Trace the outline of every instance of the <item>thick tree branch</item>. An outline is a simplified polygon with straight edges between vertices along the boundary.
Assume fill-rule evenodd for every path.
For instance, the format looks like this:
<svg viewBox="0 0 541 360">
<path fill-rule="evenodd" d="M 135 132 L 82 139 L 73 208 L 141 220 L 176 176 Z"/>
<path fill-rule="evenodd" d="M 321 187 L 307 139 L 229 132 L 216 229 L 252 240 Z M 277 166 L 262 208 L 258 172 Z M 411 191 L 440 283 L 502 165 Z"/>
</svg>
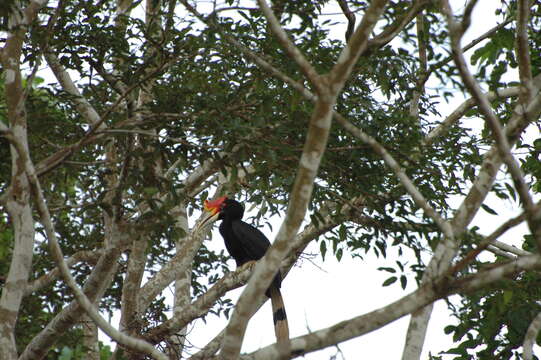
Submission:
<svg viewBox="0 0 541 360">
<path fill-rule="evenodd" d="M 529 43 L 528 38 L 528 22 L 530 17 L 531 1 L 529 0 L 518 0 L 517 15 L 516 42 L 516 57 L 518 61 L 519 75 L 521 86 L 521 101 L 523 104 L 527 104 L 533 95 L 532 76 L 532 72 Z"/>
<path fill-rule="evenodd" d="M 0 61 L 4 83 L 4 104 L 9 125 L 0 121 L 0 134 L 10 141 L 11 169 L 11 175 L 9 187 L 2 199 L 10 218 L 13 228 L 13 246 L 9 268 L 0 299 L 0 359 L 13 360 L 17 358 L 17 349 L 15 335 L 15 329 L 19 312 L 31 269 L 32 263 L 35 229 L 31 206 L 30 185 L 24 170 L 24 159 L 20 152 L 29 150 L 27 131 L 26 104 L 26 94 L 23 87 L 20 60 L 23 53 L 23 44 L 30 24 L 35 20 L 40 9 L 46 5 L 47 1 L 35 1 L 30 3 L 23 9 L 20 1 L 14 1 L 6 7 L 11 11 L 6 17 L 8 29 L 4 47 L 0 49 Z"/>
<path fill-rule="evenodd" d="M 230 290 L 235 289 L 245 284 L 252 273 L 252 269 L 248 267 L 240 267 L 235 271 L 227 274 L 217 282 L 204 294 L 199 297 L 190 304 L 175 310 L 174 317 L 168 320 L 152 330 L 148 333 L 147 338 L 154 342 L 160 341 L 165 335 L 174 333 L 188 324 L 195 319 L 200 317 L 207 313 L 217 300 Z M 295 237 L 293 248 L 290 255 L 282 262 L 281 270 L 282 278 L 285 278 L 297 260 L 299 256 L 310 242 L 338 225 L 342 222 L 337 216 L 333 217 L 326 215 L 318 226 L 311 224 Z M 341 213 L 345 213 L 349 211 L 349 206 L 344 206 Z M 325 214 L 333 207 L 322 209 Z M 261 303 L 262 304 L 268 299 L 264 299 Z"/>
<path fill-rule="evenodd" d="M 523 354 L 524 360 L 533 360 L 533 347 L 536 343 L 537 336 L 541 328 L 541 311 L 532 321 L 529 326 L 525 335 L 523 343 Z"/>
</svg>

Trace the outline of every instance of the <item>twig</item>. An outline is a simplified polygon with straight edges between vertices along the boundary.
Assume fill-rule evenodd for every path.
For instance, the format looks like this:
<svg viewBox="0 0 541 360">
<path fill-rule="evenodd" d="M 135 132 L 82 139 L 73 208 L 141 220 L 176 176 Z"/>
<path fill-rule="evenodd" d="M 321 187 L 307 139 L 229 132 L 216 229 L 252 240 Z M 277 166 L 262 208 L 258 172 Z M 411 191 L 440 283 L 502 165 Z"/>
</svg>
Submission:
<svg viewBox="0 0 541 360">
<path fill-rule="evenodd" d="M 514 18 L 510 18 L 497 25 L 480 36 L 472 41 L 462 48 L 462 51 L 465 52 L 469 50 L 481 42 L 488 38 L 501 29 L 512 22 L 513 22 Z M 430 66 L 428 70 L 422 80 L 423 83 L 425 83 L 433 72 L 440 68 L 449 62 L 453 59 L 452 55 L 451 55 Z"/>
<path fill-rule="evenodd" d="M 466 256 L 447 271 L 447 276 L 453 276 L 464 268 L 476 258 L 478 254 L 479 254 L 489 246 L 493 244 L 493 242 L 511 228 L 518 225 L 524 221 L 526 217 L 525 213 L 524 213 L 514 218 L 510 219 L 500 226 L 492 233 L 489 235 L 478 244 L 476 248 L 469 252 Z"/>
</svg>

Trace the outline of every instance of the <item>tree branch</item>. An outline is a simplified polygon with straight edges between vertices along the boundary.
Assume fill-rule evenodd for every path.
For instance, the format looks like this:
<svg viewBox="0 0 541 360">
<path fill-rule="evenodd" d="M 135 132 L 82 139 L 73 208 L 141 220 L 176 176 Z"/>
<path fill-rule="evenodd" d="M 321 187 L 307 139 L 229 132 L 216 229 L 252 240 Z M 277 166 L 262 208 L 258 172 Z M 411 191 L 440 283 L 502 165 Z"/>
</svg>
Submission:
<svg viewBox="0 0 541 360">
<path fill-rule="evenodd" d="M 261 10 L 268 22 L 270 29 L 282 46 L 293 60 L 299 65 L 300 69 L 316 90 L 319 93 L 321 85 L 320 76 L 298 48 L 294 44 L 290 39 L 271 9 L 265 0 L 257 0 Z"/>
<path fill-rule="evenodd" d="M 92 303 L 79 287 L 70 273 L 69 269 L 64 260 L 62 252 L 57 240 L 55 231 L 53 227 L 51 217 L 42 192 L 38 177 L 27 151 L 21 143 L 14 137 L 8 134 L 6 137 L 16 149 L 23 162 L 25 171 L 31 186 L 33 195 L 36 201 L 37 209 L 46 232 L 51 253 L 63 277 L 67 284 L 74 293 L 76 299 L 79 304 L 93 321 L 107 334 L 116 341 L 129 348 L 146 354 L 161 360 L 167 360 L 165 355 L 156 350 L 149 344 L 139 339 L 127 335 L 119 331 L 113 327 L 104 319 L 101 316 Z"/>
<path fill-rule="evenodd" d="M 528 22 L 530 17 L 531 1 L 529 0 L 518 0 L 517 13 L 516 42 L 516 56 L 518 63 L 519 75 L 521 86 L 521 102 L 526 105 L 533 95 L 532 74 L 530 51 L 528 37 Z"/>
<path fill-rule="evenodd" d="M 535 206 L 531 197 L 521 169 L 518 163 L 511 153 L 511 148 L 508 140 L 497 117 L 494 113 L 488 100 L 469 70 L 460 46 L 460 42 L 462 35 L 465 30 L 465 24 L 469 24 L 469 16 L 471 12 L 466 11 L 464 15 L 463 25 L 459 25 L 454 19 L 448 0 L 442 0 L 442 10 L 447 19 L 448 26 L 451 39 L 451 46 L 454 60 L 463 81 L 466 87 L 478 104 L 479 108 L 492 132 L 497 148 L 500 157 L 506 165 L 510 173 L 517 191 L 526 211 L 528 224 L 531 231 L 535 238 L 539 249 L 541 249 L 541 224 L 538 220 L 535 211 Z M 467 10 L 474 7 L 473 5 L 465 8 Z"/>
<path fill-rule="evenodd" d="M 449 283 L 449 279 L 442 278 L 435 282 L 422 286 L 412 293 L 388 305 L 373 311 L 336 324 L 330 327 L 316 331 L 290 340 L 292 352 L 297 357 L 365 334 L 380 328 L 439 299 L 455 293 L 473 292 L 505 277 L 522 271 L 541 268 L 541 257 L 535 254 L 534 256 L 522 257 L 508 263 L 500 265 L 494 268 L 461 278 Z M 277 358 L 279 354 L 277 345 L 271 345 L 244 356 L 240 356 L 242 360 L 259 360 Z"/>
<path fill-rule="evenodd" d="M 529 326 L 525 335 L 523 343 L 523 354 L 524 360 L 533 360 L 533 347 L 536 343 L 536 339 L 539 332 L 541 328 L 541 311 L 532 321 Z"/>
<path fill-rule="evenodd" d="M 381 15 L 387 1 L 381 0 L 372 2 L 367 10 L 359 27 L 355 32 L 350 42 L 343 51 L 330 74 L 328 81 L 321 81 L 317 86 L 319 96 L 310 120 L 305 143 L 299 166 L 291 194 L 285 218 L 276 237 L 274 242 L 265 255 L 256 265 L 254 273 L 245 289 L 241 295 L 227 327 L 220 355 L 222 359 L 233 359 L 238 357 L 241 345 L 248 320 L 256 310 L 256 306 L 274 277 L 282 260 L 286 255 L 291 253 L 291 241 L 297 232 L 306 212 L 321 159 L 325 150 L 330 128 L 334 105 L 339 92 L 352 69 L 354 61 L 366 47 L 367 38 Z M 288 352 L 287 348 L 281 350 Z"/>
<path fill-rule="evenodd" d="M 337 0 L 338 3 L 342 11 L 348 22 L 347 29 L 345 33 L 345 38 L 346 42 L 348 42 L 355 29 L 355 24 L 356 20 L 355 15 L 350 9 L 348 5 L 346 0 Z"/>
<path fill-rule="evenodd" d="M 37 291 L 50 284 L 60 276 L 60 271 L 57 266 L 54 269 L 38 278 L 28 285 L 25 291 L 24 295 L 27 296 Z M 80 251 L 74 254 L 70 257 L 65 260 L 67 266 L 70 267 L 82 261 L 89 262 L 96 262 L 103 253 L 103 249 L 97 249 L 99 250 L 85 251 Z"/>
</svg>

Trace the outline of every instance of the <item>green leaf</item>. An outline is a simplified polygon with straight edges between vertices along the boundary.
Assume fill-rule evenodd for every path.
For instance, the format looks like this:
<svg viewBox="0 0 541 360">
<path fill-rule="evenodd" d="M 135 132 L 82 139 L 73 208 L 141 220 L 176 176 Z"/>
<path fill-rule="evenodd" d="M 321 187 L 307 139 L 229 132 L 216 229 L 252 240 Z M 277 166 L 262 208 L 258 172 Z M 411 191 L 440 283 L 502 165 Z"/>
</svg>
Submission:
<svg viewBox="0 0 541 360">
<path fill-rule="evenodd" d="M 492 215 L 498 215 L 496 211 L 495 211 L 487 205 L 485 204 L 481 204 L 481 206 L 483 209 L 484 210 L 488 213 Z"/>
<path fill-rule="evenodd" d="M 339 228 L 339 238 L 341 241 L 345 241 L 347 236 L 347 232 L 346 228 L 344 224 L 342 224 Z"/>
<path fill-rule="evenodd" d="M 320 244 L 320 252 L 323 260 L 324 260 L 327 249 L 326 243 L 323 239 Z"/>
<path fill-rule="evenodd" d="M 341 248 L 339 248 L 336 253 L 336 257 L 338 261 L 339 262 L 340 262 L 343 255 L 343 249 Z"/>
<path fill-rule="evenodd" d="M 383 286 L 385 287 L 390 285 L 397 281 L 397 277 L 395 276 L 393 276 L 389 278 L 384 281 L 382 285 Z"/>
<path fill-rule="evenodd" d="M 449 325 L 444 328 L 444 332 L 447 336 L 448 335 L 455 331 L 456 330 L 456 326 L 452 325 Z"/>
<path fill-rule="evenodd" d="M 400 280 L 402 289 L 405 289 L 407 285 L 407 277 L 405 275 L 401 275 Z"/>
</svg>

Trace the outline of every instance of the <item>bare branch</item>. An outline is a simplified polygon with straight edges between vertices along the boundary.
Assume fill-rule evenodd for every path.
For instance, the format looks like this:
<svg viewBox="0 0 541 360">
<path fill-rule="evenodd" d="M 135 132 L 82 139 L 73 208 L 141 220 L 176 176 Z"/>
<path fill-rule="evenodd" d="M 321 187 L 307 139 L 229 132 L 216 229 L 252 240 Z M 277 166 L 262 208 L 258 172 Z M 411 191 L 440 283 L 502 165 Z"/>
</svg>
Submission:
<svg viewBox="0 0 541 360">
<path fill-rule="evenodd" d="M 345 33 L 345 38 L 346 42 L 348 42 L 355 29 L 355 24 L 356 20 L 355 15 L 350 9 L 348 5 L 346 0 L 337 0 L 338 3 L 342 11 L 348 22 L 347 29 Z"/>
<path fill-rule="evenodd" d="M 355 64 L 360 56 L 367 48 L 370 35 L 381 16 L 389 0 L 373 0 L 366 11 L 359 25 L 351 37 L 345 48 L 341 51 L 339 58 L 329 74 L 330 85 L 333 92 L 338 93 L 342 88 L 346 80 L 349 76 Z"/>
<path fill-rule="evenodd" d="M 387 152 L 385 148 L 374 139 L 340 115 L 335 113 L 335 120 L 346 129 L 350 134 L 371 146 L 374 152 L 375 152 L 380 156 L 399 179 L 416 204 L 418 206 L 424 210 L 425 214 L 432 219 L 449 239 L 453 239 L 453 232 L 450 224 L 439 215 L 430 205 L 401 167 L 391 155 Z"/>
<path fill-rule="evenodd" d="M 532 321 L 529 326 L 525 335 L 523 343 L 523 354 L 524 360 L 533 360 L 533 347 L 536 343 L 536 339 L 539 332 L 541 328 L 541 311 Z"/>
<path fill-rule="evenodd" d="M 395 38 L 419 13 L 429 2 L 428 0 L 415 0 L 412 5 L 405 14 L 382 32 L 369 41 L 369 48 L 379 48 L 387 44 Z"/>
<path fill-rule="evenodd" d="M 532 76 L 532 71 L 529 45 L 528 38 L 528 22 L 530 17 L 531 5 L 531 0 L 518 0 L 517 13 L 516 44 L 516 57 L 518 61 L 519 75 L 521 86 L 521 102 L 526 105 L 533 95 Z"/>
<path fill-rule="evenodd" d="M 498 119 L 493 111 L 487 98 L 480 88 L 477 82 L 473 77 L 469 70 L 460 45 L 460 40 L 464 30 L 464 25 L 460 26 L 455 21 L 448 0 L 442 0 L 442 10 L 446 17 L 451 38 L 451 45 L 453 57 L 465 86 L 476 100 L 480 110 L 492 131 L 497 147 L 498 153 L 507 167 L 527 214 L 528 225 L 537 242 L 538 248 L 541 249 L 541 224 L 536 220 L 534 212 L 534 204 L 531 197 L 520 166 L 512 154 L 509 142 Z M 471 13 L 471 9 L 467 5 L 464 17 L 464 22 L 469 22 L 468 17 Z"/>
<path fill-rule="evenodd" d="M 460 105 L 450 114 L 444 119 L 440 125 L 431 130 L 423 140 L 423 146 L 430 146 L 437 138 L 441 136 L 454 124 L 465 115 L 465 113 L 475 106 L 476 102 L 474 98 L 469 98 Z M 504 89 L 486 93 L 486 96 L 490 102 L 496 99 L 503 99 L 511 97 L 518 96 L 520 91 L 519 87 L 512 87 Z M 540 82 L 541 84 L 541 77 L 538 77 Z"/>
<path fill-rule="evenodd" d="M 319 74 L 317 72 L 310 63 L 304 56 L 300 50 L 296 47 L 280 24 L 274 13 L 265 0 L 258 0 L 258 3 L 263 13 L 267 20 L 271 30 L 282 46 L 293 60 L 298 64 L 302 72 L 318 92 L 320 91 L 321 82 Z"/>
<path fill-rule="evenodd" d="M 60 270 L 56 266 L 54 269 L 30 283 L 25 290 L 25 297 L 37 291 L 50 284 L 60 276 Z M 102 249 L 91 251 L 80 251 L 65 260 L 67 266 L 69 267 L 73 266 L 82 261 L 89 262 L 96 262 L 103 253 Z"/>
<path fill-rule="evenodd" d="M 148 333 L 147 338 L 153 341 L 158 341 L 164 337 L 164 334 L 171 334 L 185 326 L 195 319 L 204 315 L 213 306 L 215 302 L 227 292 L 245 284 L 252 273 L 251 268 L 240 267 L 235 271 L 227 274 L 213 285 L 210 289 L 190 304 L 176 310 L 173 318 L 166 321 Z M 319 225 L 311 224 L 295 237 L 293 248 L 290 255 L 282 262 L 281 270 L 282 278 L 285 278 L 297 260 L 299 256 L 310 242 L 341 223 L 337 216 L 333 217 L 325 214 L 323 219 Z M 335 207 L 330 203 L 327 207 L 320 210 L 324 214 L 332 210 Z M 342 213 L 345 214 L 352 209 L 347 205 L 342 208 Z M 268 299 L 263 299 L 260 305 L 263 305 Z M 361 202 L 358 198 L 355 203 Z"/>
<path fill-rule="evenodd" d="M 21 2 L 16 1 L 6 5 L 9 12 L 5 18 L 8 29 L 4 47 L 0 49 L 0 63 L 2 67 L 3 83 L 3 105 L 5 105 L 8 123 L 0 122 L 0 132 L 11 144 L 10 148 L 11 162 L 11 174 L 10 183 L 5 195 L 1 199 L 10 217 L 14 232 L 13 247 L 11 253 L 11 260 L 0 299 L 0 347 L 6 359 L 16 359 L 18 354 L 15 336 L 15 330 L 22 300 L 32 266 L 33 251 L 35 230 L 31 206 L 30 185 L 25 173 L 24 164 L 20 150 L 28 151 L 27 123 L 25 102 L 26 96 L 22 82 L 21 65 L 20 61 L 25 37 L 29 26 L 36 18 L 41 7 L 46 5 L 47 1 L 36 1 L 29 3 L 25 9 L 21 8 Z"/>
<path fill-rule="evenodd" d="M 96 124 L 102 122 L 99 114 L 80 92 L 71 78 L 69 74 L 61 64 L 57 56 L 48 48 L 44 52 L 45 58 L 50 68 L 65 92 L 70 95 L 78 111 L 87 122 L 90 125 Z M 103 126 L 99 127 L 103 129 Z"/>
<path fill-rule="evenodd" d="M 113 327 L 104 319 L 101 316 L 92 303 L 79 287 L 70 273 L 69 269 L 64 260 L 62 252 L 57 240 L 55 231 L 53 227 L 49 211 L 44 198 L 39 180 L 27 151 L 24 147 L 16 138 L 8 136 L 8 139 L 16 149 L 22 159 L 27 176 L 32 188 L 32 190 L 42 222 L 45 228 L 51 252 L 65 281 L 73 292 L 77 301 L 95 323 L 107 334 L 116 341 L 131 349 L 150 355 L 157 359 L 168 360 L 165 356 L 154 348 L 149 344 L 139 339 L 127 335 L 119 331 Z"/>
<path fill-rule="evenodd" d="M 55 343 L 59 337 L 78 321 L 82 310 L 77 301 L 74 300 L 60 311 L 31 341 L 20 356 L 18 360 L 33 360 L 45 357 L 51 345 Z M 130 232 L 127 228 L 117 232 L 118 238 L 114 245 L 105 247 L 102 255 L 85 283 L 83 290 L 89 299 L 94 302 L 99 301 L 111 282 L 118 267 L 118 259 L 121 253 L 121 249 L 127 244 L 130 239 Z"/>
<path fill-rule="evenodd" d="M 317 85 L 319 98 L 316 103 L 309 125 L 304 148 L 300 161 L 298 170 L 291 194 L 285 218 L 273 244 L 262 259 L 257 264 L 253 275 L 238 301 L 236 308 L 227 327 L 222 348 L 220 355 L 222 359 L 232 359 L 238 357 L 247 322 L 256 309 L 256 305 L 272 280 L 282 260 L 286 255 L 291 253 L 292 246 L 290 240 L 295 236 L 304 217 L 313 188 L 316 174 L 325 149 L 329 133 L 334 104 L 337 96 L 352 68 L 354 62 L 365 48 L 369 34 L 382 13 L 387 0 L 381 1 L 373 1 L 367 10 L 359 27 L 340 56 L 329 77 L 329 83 L 323 82 Z M 267 4 L 260 0 L 263 7 Z M 275 22 L 275 26 L 280 24 Z"/>
<path fill-rule="evenodd" d="M 424 84 L 421 80 L 424 76 L 427 70 L 427 46 L 426 42 L 427 38 L 424 27 L 425 27 L 424 16 L 421 11 L 416 17 L 417 21 L 416 20 L 417 37 L 419 52 L 419 67 L 417 71 L 418 76 L 417 77 L 416 87 L 413 92 L 412 98 L 410 102 L 410 115 L 415 118 L 418 118 L 419 114 L 419 104 L 421 96 L 424 92 Z"/>
<path fill-rule="evenodd" d="M 505 21 L 497 25 L 480 36 L 472 41 L 462 48 L 462 51 L 465 52 L 469 50 L 481 42 L 490 37 L 495 33 L 507 25 L 513 22 L 514 18 L 510 18 Z M 452 54 L 438 62 L 430 66 L 423 79 L 422 78 L 422 83 L 426 83 L 426 82 L 432 73 L 443 66 L 453 60 Z"/>
<path fill-rule="evenodd" d="M 498 238 L 511 228 L 518 225 L 524 221 L 526 217 L 525 213 L 523 213 L 516 217 L 510 219 L 503 224 L 499 226 L 496 230 L 486 237 L 477 245 L 475 249 L 471 251 L 462 259 L 453 266 L 447 271 L 448 276 L 453 276 L 458 272 L 463 269 L 474 260 L 477 256 L 479 254 L 489 246 L 493 244 L 496 240 Z"/>
<path fill-rule="evenodd" d="M 507 276 L 523 271 L 541 268 L 541 257 L 535 254 L 534 256 L 522 257 L 516 260 L 473 275 L 458 279 L 451 283 L 444 279 L 421 287 L 414 292 L 388 305 L 373 311 L 336 324 L 328 328 L 319 330 L 290 340 L 292 352 L 297 356 L 321 349 L 365 334 L 386 325 L 431 303 L 440 298 L 459 292 L 473 292 Z M 271 345 L 244 356 L 240 358 L 244 360 L 259 360 L 275 358 L 279 355 L 277 345 Z"/>
</svg>

